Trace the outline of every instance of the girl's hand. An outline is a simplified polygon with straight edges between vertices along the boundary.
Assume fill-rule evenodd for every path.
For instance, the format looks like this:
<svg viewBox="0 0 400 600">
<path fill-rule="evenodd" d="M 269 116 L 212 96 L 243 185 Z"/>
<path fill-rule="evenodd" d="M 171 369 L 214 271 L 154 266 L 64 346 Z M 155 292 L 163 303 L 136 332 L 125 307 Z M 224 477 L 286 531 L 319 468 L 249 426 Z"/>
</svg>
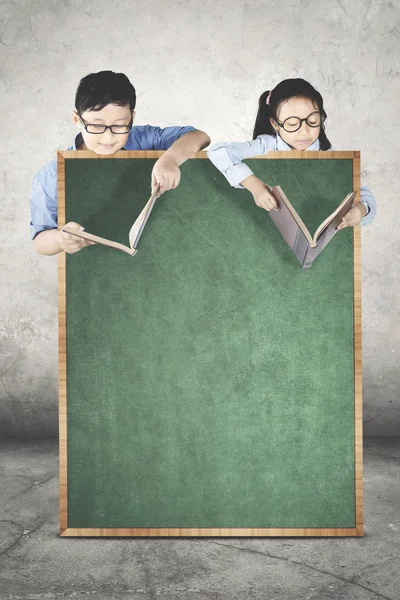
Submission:
<svg viewBox="0 0 400 600">
<path fill-rule="evenodd" d="M 173 159 L 164 154 L 158 159 L 153 168 L 151 178 L 152 193 L 154 192 L 158 184 L 160 184 L 159 195 L 160 195 L 164 192 L 177 187 L 180 181 L 181 173 L 179 167 Z"/>
<path fill-rule="evenodd" d="M 339 224 L 336 229 L 337 230 L 343 229 L 345 227 L 358 225 L 362 219 L 367 213 L 367 208 L 363 203 L 359 202 L 355 205 L 348 211 Z"/>
<path fill-rule="evenodd" d="M 266 210 L 269 211 L 273 209 L 278 209 L 278 205 L 276 200 L 273 195 L 269 192 L 268 188 L 263 185 L 261 188 L 253 192 L 254 203 L 255 202 L 257 206 Z"/>
<path fill-rule="evenodd" d="M 75 253 L 87 246 L 95 245 L 95 242 L 88 240 L 83 239 L 71 234 L 69 234 L 60 230 L 59 233 L 59 241 L 61 246 L 63 250 L 69 254 Z M 84 230 L 85 228 L 74 222 L 70 222 L 65 224 L 76 229 Z"/>
</svg>

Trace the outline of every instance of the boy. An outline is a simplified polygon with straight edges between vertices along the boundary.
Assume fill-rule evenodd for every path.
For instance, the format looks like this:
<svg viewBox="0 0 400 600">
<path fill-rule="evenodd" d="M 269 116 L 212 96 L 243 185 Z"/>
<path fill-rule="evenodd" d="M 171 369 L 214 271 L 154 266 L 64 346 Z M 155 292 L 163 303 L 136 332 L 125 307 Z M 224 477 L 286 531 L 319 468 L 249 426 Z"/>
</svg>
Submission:
<svg viewBox="0 0 400 600">
<path fill-rule="evenodd" d="M 111 155 L 121 150 L 166 150 L 153 167 L 151 178 L 152 192 L 160 184 L 159 195 L 168 190 L 176 188 L 180 180 L 180 165 L 188 158 L 209 145 L 210 139 L 207 134 L 192 127 L 167 127 L 163 129 L 149 125 L 132 127 L 135 116 L 136 92 L 126 75 L 109 71 L 102 71 L 88 75 L 80 81 L 75 98 L 75 110 L 72 115 L 73 121 L 81 130 L 72 146 L 67 150 L 89 150 L 101 155 Z M 70 255 L 93 243 L 57 230 L 57 160 L 54 159 L 38 172 L 33 181 L 30 199 L 31 215 L 31 239 L 36 250 L 41 254 L 54 255 L 64 250 Z M 83 229 L 80 225 L 69 221 L 68 225 Z"/>
</svg>

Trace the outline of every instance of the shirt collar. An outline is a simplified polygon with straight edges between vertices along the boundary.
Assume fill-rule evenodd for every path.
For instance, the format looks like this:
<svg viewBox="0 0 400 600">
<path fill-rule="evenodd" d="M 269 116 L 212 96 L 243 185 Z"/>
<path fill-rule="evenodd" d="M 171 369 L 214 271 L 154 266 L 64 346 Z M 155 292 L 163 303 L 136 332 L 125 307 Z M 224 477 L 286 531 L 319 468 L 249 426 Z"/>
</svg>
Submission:
<svg viewBox="0 0 400 600">
<path fill-rule="evenodd" d="M 73 150 L 77 150 L 77 147 L 81 145 L 83 142 L 83 138 L 81 132 L 79 132 L 75 138 L 74 141 L 73 146 Z"/>
<path fill-rule="evenodd" d="M 279 134 L 277 134 L 277 150 L 279 151 L 292 150 L 292 148 L 281 138 Z M 320 150 L 320 145 L 318 137 L 308 148 L 305 148 L 305 150 Z"/>
<path fill-rule="evenodd" d="M 75 138 L 74 140 L 72 149 L 77 151 L 77 147 L 81 145 L 83 142 L 83 137 L 81 132 L 79 132 Z M 127 149 L 124 147 L 120 149 L 120 151 L 125 150 Z"/>
</svg>

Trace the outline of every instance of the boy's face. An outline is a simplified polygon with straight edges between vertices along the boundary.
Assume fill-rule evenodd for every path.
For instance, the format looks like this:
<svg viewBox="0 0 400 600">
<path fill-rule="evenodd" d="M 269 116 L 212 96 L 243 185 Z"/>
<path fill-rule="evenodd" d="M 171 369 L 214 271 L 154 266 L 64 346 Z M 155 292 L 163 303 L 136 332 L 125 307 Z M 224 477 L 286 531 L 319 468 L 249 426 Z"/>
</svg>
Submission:
<svg viewBox="0 0 400 600">
<path fill-rule="evenodd" d="M 94 125 L 93 130 L 99 129 L 101 132 L 101 126 L 107 125 L 111 125 L 119 127 L 129 125 L 130 121 L 134 119 L 135 115 L 135 111 L 131 114 L 129 106 L 118 106 L 113 104 L 109 104 L 99 111 L 86 111 L 82 114 L 80 119 L 78 114 L 74 111 L 72 117 L 74 123 L 81 129 L 84 145 L 79 149 L 88 149 L 100 155 L 108 155 L 113 154 L 118 151 L 124 146 L 128 139 L 129 131 L 125 133 L 112 133 L 110 129 L 106 129 L 103 134 L 87 132 L 81 120 L 82 119 L 86 125 Z"/>
<path fill-rule="evenodd" d="M 313 105 L 310 99 L 304 98 L 290 98 L 279 107 L 277 117 L 279 122 L 282 123 L 290 117 L 294 117 L 285 123 L 285 128 L 291 129 L 291 124 L 296 125 L 296 117 L 302 119 L 310 116 L 310 122 L 314 123 L 318 123 L 318 115 L 312 114 L 319 110 L 317 105 Z M 295 150 L 305 150 L 314 142 L 318 139 L 320 131 L 320 126 L 312 127 L 305 121 L 301 122 L 301 127 L 295 131 L 288 131 L 279 125 L 271 118 L 271 123 L 282 139 Z"/>
</svg>

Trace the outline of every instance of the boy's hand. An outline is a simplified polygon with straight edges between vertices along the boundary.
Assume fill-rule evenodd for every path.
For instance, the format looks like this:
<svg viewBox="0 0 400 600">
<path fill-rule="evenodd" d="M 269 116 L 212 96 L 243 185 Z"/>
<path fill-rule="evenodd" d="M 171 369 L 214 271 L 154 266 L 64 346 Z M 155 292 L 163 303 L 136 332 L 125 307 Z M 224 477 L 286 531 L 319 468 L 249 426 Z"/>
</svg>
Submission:
<svg viewBox="0 0 400 600">
<path fill-rule="evenodd" d="M 154 192 L 158 184 L 160 185 L 159 191 L 159 195 L 168 190 L 176 188 L 180 181 L 181 173 L 178 165 L 173 159 L 164 154 L 158 159 L 153 168 L 151 179 L 152 193 Z"/>
<path fill-rule="evenodd" d="M 95 245 L 95 242 L 88 240 L 83 239 L 71 234 L 69 234 L 60 230 L 59 233 L 59 241 L 61 246 L 63 250 L 69 254 L 75 253 L 83 248 L 87 246 Z M 78 229 L 83 230 L 85 228 L 74 222 L 70 222 L 65 225 Z"/>
<path fill-rule="evenodd" d="M 345 227 L 358 225 L 362 219 L 367 213 L 367 208 L 363 203 L 359 202 L 355 205 L 348 211 L 339 224 L 336 229 L 337 230 L 343 229 Z"/>
<path fill-rule="evenodd" d="M 253 196 L 255 204 L 258 206 L 265 209 L 265 210 L 269 211 L 273 209 L 278 209 L 278 204 L 274 196 L 269 191 L 267 187 L 263 186 L 260 188 L 253 192 Z"/>
</svg>

